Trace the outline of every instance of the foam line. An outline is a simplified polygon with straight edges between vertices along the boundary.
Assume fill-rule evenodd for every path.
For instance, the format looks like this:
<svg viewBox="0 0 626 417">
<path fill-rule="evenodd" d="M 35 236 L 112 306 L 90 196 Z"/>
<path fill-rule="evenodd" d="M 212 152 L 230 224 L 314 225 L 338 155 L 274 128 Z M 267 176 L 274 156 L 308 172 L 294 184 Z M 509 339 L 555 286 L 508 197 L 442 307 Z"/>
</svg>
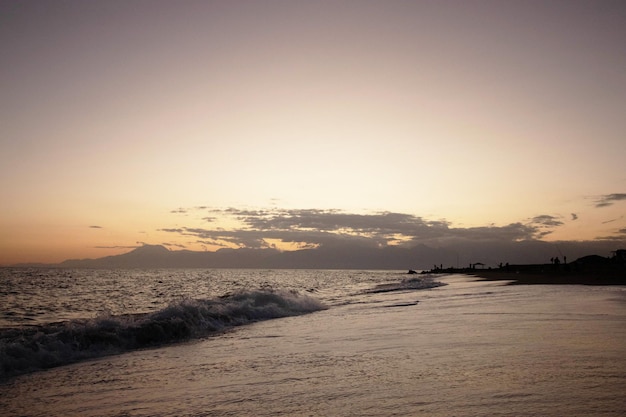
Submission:
<svg viewBox="0 0 626 417">
<path fill-rule="evenodd" d="M 16 329 L 5 329 L 0 331 L 0 379 L 32 371 L 64 365 L 86 359 L 121 353 L 126 351 L 205 337 L 233 327 L 263 320 L 306 314 L 326 308 L 322 303 L 308 296 L 292 291 L 265 289 L 261 290 L 237 292 L 213 299 L 196 300 L 188 299 L 182 300 L 154 313 L 117 316 L 108 316 Z"/>
</svg>

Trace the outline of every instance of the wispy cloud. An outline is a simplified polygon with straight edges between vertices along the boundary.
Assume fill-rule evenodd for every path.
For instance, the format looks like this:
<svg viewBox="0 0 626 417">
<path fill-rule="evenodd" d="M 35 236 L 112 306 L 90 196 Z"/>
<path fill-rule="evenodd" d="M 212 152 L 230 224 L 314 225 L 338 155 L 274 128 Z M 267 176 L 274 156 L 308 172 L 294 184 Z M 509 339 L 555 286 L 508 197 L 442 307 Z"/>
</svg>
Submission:
<svg viewBox="0 0 626 417">
<path fill-rule="evenodd" d="M 94 225 L 90 225 L 89 228 L 96 229 L 100 229 L 104 228 L 102 226 Z"/>
<path fill-rule="evenodd" d="M 554 228 L 561 226 L 565 223 L 558 217 L 550 215 L 539 215 L 534 217 L 529 221 L 528 226 L 535 231 L 534 232 L 533 238 L 540 239 L 552 233 Z"/>
<path fill-rule="evenodd" d="M 532 223 L 535 224 L 539 225 L 544 226 L 554 227 L 563 225 L 563 222 L 558 218 L 554 216 L 548 215 L 538 215 L 540 216 L 536 216 L 532 219 Z"/>
<path fill-rule="evenodd" d="M 160 244 L 167 247 L 176 247 L 182 249 L 186 249 L 186 246 L 181 244 L 175 243 L 171 243 L 165 242 Z"/>
<path fill-rule="evenodd" d="M 613 230 L 613 234 L 611 235 L 601 236 L 595 238 L 598 240 L 617 241 L 621 241 L 623 245 L 623 243 L 626 239 L 626 228 L 622 227 L 623 228 L 615 229 Z M 618 219 L 614 219 L 609 221 L 603 222 L 603 224 L 614 222 L 616 221 L 624 218 L 624 216 L 622 216 Z"/>
<path fill-rule="evenodd" d="M 138 247 L 138 246 L 117 245 L 114 245 L 110 246 L 94 246 L 94 248 L 99 249 L 134 249 Z"/>
<path fill-rule="evenodd" d="M 599 208 L 604 207 L 606 207 L 614 204 L 615 202 L 622 201 L 626 200 L 626 193 L 614 193 L 616 194 L 612 194 L 604 195 L 597 199 L 595 203 L 595 207 Z"/>
</svg>

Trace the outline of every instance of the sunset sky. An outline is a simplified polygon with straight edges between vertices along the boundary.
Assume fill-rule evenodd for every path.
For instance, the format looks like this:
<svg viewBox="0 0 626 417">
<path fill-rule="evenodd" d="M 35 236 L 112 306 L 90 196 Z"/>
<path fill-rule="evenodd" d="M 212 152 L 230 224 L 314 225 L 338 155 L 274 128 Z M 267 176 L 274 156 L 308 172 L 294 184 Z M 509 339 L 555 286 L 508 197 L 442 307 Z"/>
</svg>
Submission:
<svg viewBox="0 0 626 417">
<path fill-rule="evenodd" d="M 513 1 L 4 1 L 0 5 L 0 265 L 22 262 L 50 262 L 123 253 L 142 244 L 163 244 L 172 249 L 215 250 L 221 247 L 316 247 L 329 237 L 370 240 L 380 246 L 420 243 L 444 244 L 446 240 L 466 238 L 626 241 L 626 1 Z"/>
</svg>

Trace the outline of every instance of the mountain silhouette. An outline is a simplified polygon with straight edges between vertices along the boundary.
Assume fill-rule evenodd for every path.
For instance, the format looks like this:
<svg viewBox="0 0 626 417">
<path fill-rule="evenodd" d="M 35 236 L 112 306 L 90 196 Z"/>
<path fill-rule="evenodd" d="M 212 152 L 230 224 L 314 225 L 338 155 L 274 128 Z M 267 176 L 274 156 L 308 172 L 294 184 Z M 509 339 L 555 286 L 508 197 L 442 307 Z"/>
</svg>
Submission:
<svg viewBox="0 0 626 417">
<path fill-rule="evenodd" d="M 123 254 L 94 259 L 75 259 L 67 260 L 54 266 L 69 268 L 220 268 L 272 268 L 367 269 L 402 269 L 418 264 L 427 265 L 431 258 L 441 262 L 442 250 L 422 246 L 411 248 L 374 248 L 332 247 L 281 252 L 272 248 L 256 249 L 241 248 L 237 249 L 224 248 L 214 252 L 202 252 L 186 250 L 172 251 L 161 245 L 145 245 Z"/>
<path fill-rule="evenodd" d="M 215 252 L 203 252 L 184 250 L 172 251 L 161 245 L 144 245 L 124 254 L 94 259 L 77 259 L 67 260 L 57 265 L 66 268 L 198 268 L 227 268 L 231 267 L 252 268 L 265 266 L 264 260 L 281 252 L 271 249 L 221 249 Z"/>
<path fill-rule="evenodd" d="M 470 264 L 481 263 L 488 266 L 496 266 L 501 263 L 520 264 L 547 264 L 552 256 L 567 254 L 568 259 L 574 260 L 590 253 L 604 253 L 608 255 L 615 250 L 614 242 L 560 242 L 558 246 L 551 242 L 535 241 L 507 242 L 474 242 L 454 244 L 445 247 L 431 247 L 424 244 L 419 244 L 411 247 L 399 246 L 378 247 L 371 245 L 339 244 L 323 245 L 313 249 L 304 249 L 292 251 L 281 251 L 271 248 L 223 248 L 214 252 L 183 250 L 170 250 L 161 245 L 144 245 L 123 254 L 93 259 L 72 259 L 53 265 L 19 265 L 23 266 L 42 266 L 72 268 L 100 268 L 104 269 L 125 268 L 241 268 L 340 269 L 383 269 L 402 270 L 415 269 L 430 270 L 434 265 L 446 267 L 465 267 Z"/>
</svg>

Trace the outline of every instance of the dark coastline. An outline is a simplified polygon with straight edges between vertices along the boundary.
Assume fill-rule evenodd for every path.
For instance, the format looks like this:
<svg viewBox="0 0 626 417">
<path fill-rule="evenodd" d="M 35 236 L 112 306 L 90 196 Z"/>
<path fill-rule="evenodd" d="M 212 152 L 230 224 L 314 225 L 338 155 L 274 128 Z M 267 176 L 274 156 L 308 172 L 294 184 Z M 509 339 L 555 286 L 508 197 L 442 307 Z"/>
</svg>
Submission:
<svg viewBox="0 0 626 417">
<path fill-rule="evenodd" d="M 474 276 L 481 280 L 494 281 L 511 281 L 511 285 L 626 285 L 626 268 L 617 267 L 591 268 L 580 269 L 574 266 L 566 265 L 536 264 L 538 265 L 514 265 L 493 269 L 489 268 L 483 269 L 471 268 L 457 269 L 453 268 L 430 272 L 459 273 Z"/>
<path fill-rule="evenodd" d="M 480 270 L 466 271 L 462 273 L 474 276 L 481 280 L 494 281 L 511 281 L 510 285 L 626 285 L 626 272 L 622 271 L 591 271 L 587 272 L 565 271 L 551 272 L 553 271 L 535 272 L 521 270 L 515 271 L 503 271 L 498 269 L 486 270 Z"/>
<path fill-rule="evenodd" d="M 559 257 L 551 259 L 551 264 L 530 264 L 506 265 L 500 264 L 498 268 L 484 268 L 484 264 L 480 263 L 472 264 L 467 268 L 450 268 L 444 269 L 436 266 L 433 270 L 424 272 L 433 273 L 455 273 L 476 276 L 479 280 L 498 281 L 510 281 L 510 284 L 527 285 L 626 285 L 626 250 L 620 249 L 613 252 L 613 256 L 609 258 L 593 255 L 589 255 L 578 259 L 570 263 L 561 263 Z"/>
</svg>

